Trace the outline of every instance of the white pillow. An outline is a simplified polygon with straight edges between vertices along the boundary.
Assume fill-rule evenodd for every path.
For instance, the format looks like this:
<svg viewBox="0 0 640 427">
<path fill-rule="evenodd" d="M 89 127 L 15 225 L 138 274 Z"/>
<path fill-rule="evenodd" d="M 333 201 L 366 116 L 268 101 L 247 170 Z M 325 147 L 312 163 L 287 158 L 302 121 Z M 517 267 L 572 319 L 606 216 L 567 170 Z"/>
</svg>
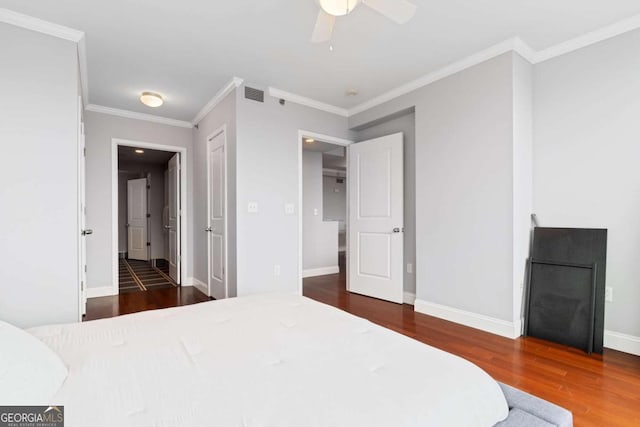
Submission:
<svg viewBox="0 0 640 427">
<path fill-rule="evenodd" d="M 55 404 L 51 400 L 65 380 L 68 372 L 60 357 L 41 341 L 29 333 L 5 322 L 0 321 L 0 405 L 46 405 Z"/>
</svg>

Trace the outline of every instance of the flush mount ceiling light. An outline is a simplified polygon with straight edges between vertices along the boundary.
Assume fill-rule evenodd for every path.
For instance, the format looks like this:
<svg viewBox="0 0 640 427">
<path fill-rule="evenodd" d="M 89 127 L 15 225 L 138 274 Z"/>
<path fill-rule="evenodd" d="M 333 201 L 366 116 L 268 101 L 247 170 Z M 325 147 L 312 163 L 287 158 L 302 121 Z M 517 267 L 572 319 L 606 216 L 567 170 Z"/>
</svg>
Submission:
<svg viewBox="0 0 640 427">
<path fill-rule="evenodd" d="M 164 102 L 163 97 L 159 94 L 151 92 L 143 92 L 140 97 L 140 100 L 144 105 L 155 108 L 156 107 L 160 107 Z"/>
<path fill-rule="evenodd" d="M 143 154 L 144 152 L 145 151 L 141 149 L 137 149 L 136 148 L 135 153 L 139 154 Z"/>
<path fill-rule="evenodd" d="M 311 138 L 305 138 L 304 141 L 306 143 L 311 143 L 315 142 L 315 139 Z"/>
</svg>

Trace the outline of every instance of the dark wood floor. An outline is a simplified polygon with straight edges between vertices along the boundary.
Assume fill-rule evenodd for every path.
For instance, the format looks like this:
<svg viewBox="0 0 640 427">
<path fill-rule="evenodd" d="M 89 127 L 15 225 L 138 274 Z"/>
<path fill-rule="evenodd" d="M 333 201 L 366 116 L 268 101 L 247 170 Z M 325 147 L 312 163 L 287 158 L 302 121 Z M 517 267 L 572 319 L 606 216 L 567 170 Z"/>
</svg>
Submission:
<svg viewBox="0 0 640 427">
<path fill-rule="evenodd" d="M 116 296 L 111 296 L 95 298 L 89 298 L 87 301 L 87 311 L 84 321 L 111 317 L 143 311 L 164 308 L 193 304 L 210 300 L 207 296 L 194 287 L 189 287 L 185 287 L 157 289 L 150 289 L 146 291 L 123 293 Z"/>
<path fill-rule="evenodd" d="M 603 356 L 588 356 L 578 350 L 532 338 L 523 338 L 512 340 L 414 312 L 412 306 L 395 304 L 346 292 L 344 274 L 304 279 L 304 295 L 313 299 L 334 306 L 421 341 L 472 361 L 498 380 L 568 408 L 573 412 L 576 426 L 640 426 L 640 357 L 606 349 Z M 156 290 L 110 297 L 96 298 L 88 300 L 87 319 L 109 317 L 143 310 L 190 304 L 208 300 L 206 296 L 192 287 Z"/>
</svg>

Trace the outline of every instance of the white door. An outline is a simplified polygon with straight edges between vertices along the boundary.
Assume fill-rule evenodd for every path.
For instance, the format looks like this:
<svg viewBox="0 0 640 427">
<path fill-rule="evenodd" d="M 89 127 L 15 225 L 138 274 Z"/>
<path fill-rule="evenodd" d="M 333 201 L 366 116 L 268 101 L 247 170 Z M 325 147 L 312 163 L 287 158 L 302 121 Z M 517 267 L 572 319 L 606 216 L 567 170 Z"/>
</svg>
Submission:
<svg viewBox="0 0 640 427">
<path fill-rule="evenodd" d="M 349 209 L 348 228 L 349 237 L 348 246 L 348 291 L 398 303 L 403 303 L 403 220 L 404 216 L 403 183 L 403 134 L 400 133 L 350 145 L 348 159 Z"/>
<path fill-rule="evenodd" d="M 208 284 L 209 296 L 219 299 L 227 298 L 226 273 L 226 171 L 225 148 L 226 138 L 225 131 L 208 140 L 208 221 L 206 230 L 208 234 Z"/>
<path fill-rule="evenodd" d="M 87 281 L 86 250 L 86 237 L 92 233 L 92 230 L 86 229 L 86 211 L 85 168 L 86 158 L 84 124 L 82 121 L 82 100 L 80 97 L 79 102 L 79 124 L 78 147 L 78 203 L 79 237 L 79 267 L 80 287 L 79 310 L 81 315 L 86 315 L 86 285 Z"/>
<path fill-rule="evenodd" d="M 181 215 L 180 196 L 181 183 L 180 160 L 180 154 L 176 153 L 170 160 L 168 164 L 168 173 L 169 191 L 168 196 L 169 200 L 168 219 L 168 224 L 166 227 L 168 231 L 169 251 L 169 262 L 170 276 L 176 284 L 180 284 L 181 270 L 180 252 L 181 244 L 181 231 L 180 227 L 181 223 L 180 219 Z"/>
<path fill-rule="evenodd" d="M 147 217 L 147 178 L 142 178 L 127 181 L 127 240 L 128 258 L 138 260 L 148 260 L 148 254 L 147 237 L 148 233 L 147 226 L 148 222 Z"/>
</svg>

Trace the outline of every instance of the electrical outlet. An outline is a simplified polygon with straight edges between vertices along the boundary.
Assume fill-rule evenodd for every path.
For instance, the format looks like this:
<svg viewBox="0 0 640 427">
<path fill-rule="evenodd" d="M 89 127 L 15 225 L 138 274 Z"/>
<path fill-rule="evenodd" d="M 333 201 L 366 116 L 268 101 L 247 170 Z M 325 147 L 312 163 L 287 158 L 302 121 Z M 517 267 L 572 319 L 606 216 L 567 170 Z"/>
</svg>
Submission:
<svg viewBox="0 0 640 427">
<path fill-rule="evenodd" d="M 413 267 L 412 263 L 407 263 L 407 272 L 408 274 L 412 274 L 413 272 Z"/>
<path fill-rule="evenodd" d="M 607 286 L 605 290 L 605 301 L 608 302 L 613 302 L 613 289 L 614 288 Z"/>
<path fill-rule="evenodd" d="M 319 214 L 319 210 L 316 208 L 313 209 L 313 214 L 314 216 L 318 216 Z"/>
<path fill-rule="evenodd" d="M 277 264 L 275 264 L 273 269 L 274 273 L 274 276 L 280 276 L 281 272 L 281 266 Z"/>
<path fill-rule="evenodd" d="M 258 213 L 258 203 L 256 202 L 250 202 L 248 203 L 247 212 L 250 213 Z"/>
</svg>

